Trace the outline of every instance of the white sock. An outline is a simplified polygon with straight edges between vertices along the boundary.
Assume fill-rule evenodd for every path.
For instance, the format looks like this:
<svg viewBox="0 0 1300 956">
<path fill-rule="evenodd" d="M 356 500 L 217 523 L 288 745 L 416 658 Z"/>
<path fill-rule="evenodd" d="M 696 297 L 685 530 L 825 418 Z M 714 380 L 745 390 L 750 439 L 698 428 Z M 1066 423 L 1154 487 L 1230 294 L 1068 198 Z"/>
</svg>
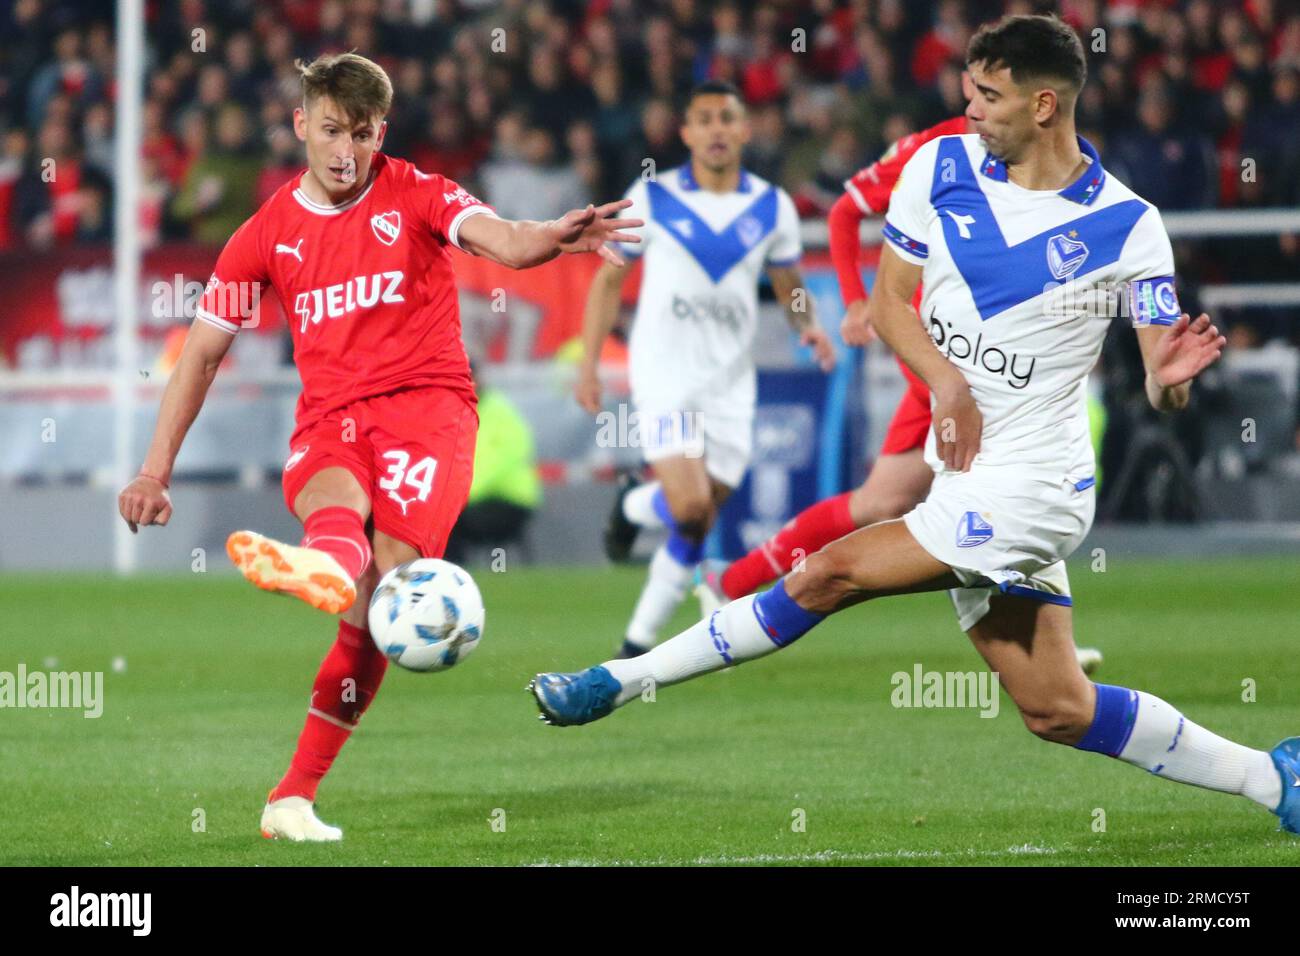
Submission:
<svg viewBox="0 0 1300 956">
<path fill-rule="evenodd" d="M 668 553 L 666 545 L 660 545 L 650 563 L 648 577 L 638 600 L 626 632 L 626 640 L 640 647 L 649 648 L 656 642 L 659 630 L 672 616 L 684 598 L 694 575 L 695 565 L 684 566 Z"/>
<path fill-rule="evenodd" d="M 762 629 L 753 611 L 756 595 L 749 595 L 727 605 L 706 620 L 701 621 L 640 657 L 610 661 L 602 665 L 624 686 L 614 703 L 619 706 L 642 694 L 649 680 L 656 687 L 666 686 L 750 660 L 778 650 L 778 646 Z"/>
<path fill-rule="evenodd" d="M 641 485 L 628 492 L 623 499 L 623 514 L 631 522 L 646 528 L 661 528 L 665 525 L 653 507 L 653 499 L 661 486 L 657 481 Z"/>
<path fill-rule="evenodd" d="M 1138 690 L 1139 703 L 1131 735 L 1118 758 L 1162 777 L 1218 791 L 1243 795 L 1271 810 L 1275 809 L 1281 801 L 1281 778 L 1268 753 L 1243 746 L 1216 735 L 1186 718 L 1176 709 L 1162 699 Z"/>
</svg>

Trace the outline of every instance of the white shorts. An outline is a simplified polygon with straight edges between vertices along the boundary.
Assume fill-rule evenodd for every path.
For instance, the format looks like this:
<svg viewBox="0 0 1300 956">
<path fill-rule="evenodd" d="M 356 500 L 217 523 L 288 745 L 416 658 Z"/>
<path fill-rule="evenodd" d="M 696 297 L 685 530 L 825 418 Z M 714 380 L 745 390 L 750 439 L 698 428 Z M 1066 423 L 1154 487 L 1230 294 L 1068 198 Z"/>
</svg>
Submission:
<svg viewBox="0 0 1300 956">
<path fill-rule="evenodd" d="M 943 472 L 936 475 L 928 497 L 903 518 L 908 530 L 927 552 L 953 569 L 963 587 L 950 591 L 962 629 L 967 631 L 988 612 L 990 595 L 1001 593 L 1067 606 L 1072 604 L 1064 560 L 1076 549 L 1091 528 L 1095 510 L 1094 480 L 1091 475 L 1067 476 L 1011 466 L 977 466 L 967 473 Z"/>
<path fill-rule="evenodd" d="M 639 439 L 645 460 L 650 463 L 670 457 L 703 458 L 708 474 L 726 486 L 734 488 L 739 485 L 750 463 L 753 443 L 753 413 L 721 414 L 705 411 L 691 411 L 637 404 L 639 419 Z"/>
</svg>

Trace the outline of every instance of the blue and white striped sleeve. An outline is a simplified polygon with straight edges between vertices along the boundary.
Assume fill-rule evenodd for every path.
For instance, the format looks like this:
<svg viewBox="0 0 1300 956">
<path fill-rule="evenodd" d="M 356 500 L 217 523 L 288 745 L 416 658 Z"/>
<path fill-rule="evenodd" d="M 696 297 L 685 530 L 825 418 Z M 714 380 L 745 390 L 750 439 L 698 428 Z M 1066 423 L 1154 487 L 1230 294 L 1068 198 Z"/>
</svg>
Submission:
<svg viewBox="0 0 1300 956">
<path fill-rule="evenodd" d="M 934 213 L 930 198 L 937 148 L 935 140 L 920 148 L 905 165 L 890 197 L 882 232 L 889 247 L 904 260 L 922 266 L 930 256 L 927 241 Z"/>
</svg>

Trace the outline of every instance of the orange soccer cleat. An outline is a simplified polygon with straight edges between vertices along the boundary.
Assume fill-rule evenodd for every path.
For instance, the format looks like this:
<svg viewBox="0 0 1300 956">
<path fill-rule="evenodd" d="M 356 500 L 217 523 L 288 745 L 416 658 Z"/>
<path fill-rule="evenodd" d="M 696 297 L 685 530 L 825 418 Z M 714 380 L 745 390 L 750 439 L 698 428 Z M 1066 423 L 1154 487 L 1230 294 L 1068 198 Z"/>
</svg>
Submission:
<svg viewBox="0 0 1300 956">
<path fill-rule="evenodd" d="M 349 609 L 357 599 L 355 583 L 342 566 L 329 554 L 317 549 L 288 545 L 252 531 L 236 531 L 228 538 L 226 548 L 230 558 L 248 580 L 262 589 L 292 595 L 329 614 L 339 614 Z"/>
</svg>

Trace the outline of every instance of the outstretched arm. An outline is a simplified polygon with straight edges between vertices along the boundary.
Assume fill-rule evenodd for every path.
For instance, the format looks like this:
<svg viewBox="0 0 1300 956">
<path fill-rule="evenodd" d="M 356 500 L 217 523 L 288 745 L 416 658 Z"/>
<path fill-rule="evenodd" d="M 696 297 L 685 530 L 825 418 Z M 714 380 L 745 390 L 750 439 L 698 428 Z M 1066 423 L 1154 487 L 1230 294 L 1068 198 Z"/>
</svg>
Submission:
<svg viewBox="0 0 1300 956">
<path fill-rule="evenodd" d="M 1183 409 L 1189 401 L 1191 380 L 1221 356 L 1226 340 L 1211 323 L 1207 314 L 1203 313 L 1194 321 L 1184 312 L 1172 326 L 1143 326 L 1136 330 L 1146 372 L 1145 388 L 1149 403 L 1158 411 L 1174 411 Z"/>
<path fill-rule="evenodd" d="M 542 222 L 527 220 L 508 220 L 486 215 L 472 216 L 462 223 L 457 234 L 458 243 L 464 250 L 516 269 L 529 268 L 549 261 L 562 253 L 595 252 L 612 265 L 623 265 L 623 258 L 605 244 L 611 242 L 640 242 L 639 236 L 619 230 L 637 228 L 644 225 L 643 220 L 607 218 L 632 205 L 627 199 L 598 206 L 590 205 L 581 210 L 572 210 L 559 219 Z"/>
<path fill-rule="evenodd" d="M 190 329 L 178 360 L 164 391 L 157 421 L 149 449 L 139 475 L 122 490 L 119 496 L 119 512 L 134 534 L 140 525 L 156 524 L 165 525 L 173 512 L 166 490 L 175 460 L 185 436 L 201 408 L 219 365 L 236 337 L 203 320 L 195 320 Z"/>
</svg>

